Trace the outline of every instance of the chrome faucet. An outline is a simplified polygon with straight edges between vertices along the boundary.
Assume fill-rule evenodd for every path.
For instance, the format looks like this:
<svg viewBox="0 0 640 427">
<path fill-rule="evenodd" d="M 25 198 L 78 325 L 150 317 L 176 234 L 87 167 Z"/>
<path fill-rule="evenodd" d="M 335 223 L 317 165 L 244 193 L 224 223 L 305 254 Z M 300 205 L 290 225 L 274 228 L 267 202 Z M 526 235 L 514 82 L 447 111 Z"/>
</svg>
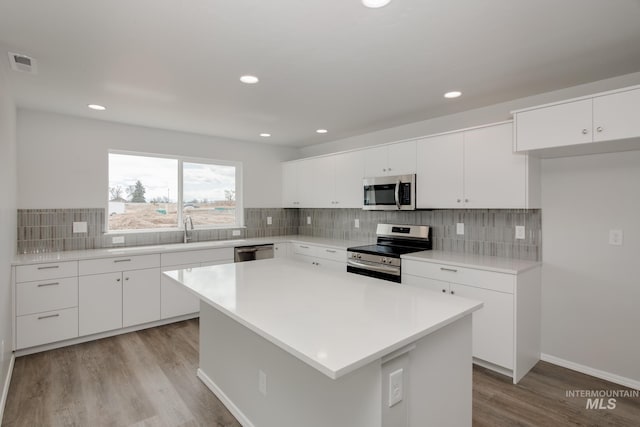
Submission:
<svg viewBox="0 0 640 427">
<path fill-rule="evenodd" d="M 184 219 L 184 237 L 183 241 L 184 243 L 188 243 L 192 238 L 192 237 L 188 231 L 188 224 L 190 225 L 190 229 L 193 230 L 194 228 L 193 222 L 191 217 L 187 215 Z"/>
</svg>

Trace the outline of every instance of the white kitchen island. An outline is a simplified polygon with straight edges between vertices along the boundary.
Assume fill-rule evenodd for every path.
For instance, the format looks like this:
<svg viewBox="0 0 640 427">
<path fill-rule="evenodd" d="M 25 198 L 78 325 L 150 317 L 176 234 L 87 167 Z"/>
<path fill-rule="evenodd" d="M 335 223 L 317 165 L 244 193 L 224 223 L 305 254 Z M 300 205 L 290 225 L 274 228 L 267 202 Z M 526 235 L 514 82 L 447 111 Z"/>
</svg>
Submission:
<svg viewBox="0 0 640 427">
<path fill-rule="evenodd" d="M 420 289 L 348 273 L 321 270 L 290 259 L 271 259 L 259 261 L 170 271 L 163 273 L 201 298 L 200 327 L 200 365 L 198 376 L 221 400 L 244 426 L 267 427 L 382 427 L 471 426 L 472 387 L 471 313 L 483 306 L 480 302 L 438 294 Z M 390 376 L 395 383 L 401 382 L 400 387 L 389 387 Z M 400 401 L 390 406 L 390 399 Z"/>
</svg>

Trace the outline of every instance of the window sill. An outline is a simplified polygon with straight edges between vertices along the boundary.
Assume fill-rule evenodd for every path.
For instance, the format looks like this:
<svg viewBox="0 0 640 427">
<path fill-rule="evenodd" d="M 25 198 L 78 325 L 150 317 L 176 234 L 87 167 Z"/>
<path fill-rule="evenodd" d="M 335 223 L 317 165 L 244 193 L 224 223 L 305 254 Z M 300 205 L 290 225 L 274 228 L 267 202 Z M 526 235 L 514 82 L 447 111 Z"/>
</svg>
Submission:
<svg viewBox="0 0 640 427">
<path fill-rule="evenodd" d="M 158 233 L 179 232 L 183 232 L 185 228 L 163 228 L 161 229 L 150 229 L 128 230 L 110 230 L 102 234 L 105 236 L 110 236 L 131 234 L 150 233 Z M 235 226 L 231 227 L 197 227 L 193 229 L 188 229 L 189 232 L 194 231 L 225 230 L 235 230 L 246 229 L 246 226 Z"/>
</svg>

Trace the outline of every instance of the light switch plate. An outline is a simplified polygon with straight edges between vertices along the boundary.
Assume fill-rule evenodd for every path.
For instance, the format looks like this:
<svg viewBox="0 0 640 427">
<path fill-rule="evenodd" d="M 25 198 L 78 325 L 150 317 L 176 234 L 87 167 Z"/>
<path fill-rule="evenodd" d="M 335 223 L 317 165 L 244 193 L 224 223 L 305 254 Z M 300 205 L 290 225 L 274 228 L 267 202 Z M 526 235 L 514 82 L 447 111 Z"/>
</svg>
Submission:
<svg viewBox="0 0 640 427">
<path fill-rule="evenodd" d="M 311 217 L 309 216 L 307 216 L 307 225 L 311 225 Z"/>
<path fill-rule="evenodd" d="M 390 374 L 389 379 L 389 401 L 388 406 L 391 407 L 402 401 L 403 397 L 403 369 L 398 369 Z"/>
<path fill-rule="evenodd" d="M 269 216 L 267 218 L 267 225 L 272 225 L 272 218 L 273 217 Z"/>
<path fill-rule="evenodd" d="M 112 244 L 124 244 L 125 242 L 125 237 L 123 236 L 115 236 L 113 237 L 112 238 Z"/>
<path fill-rule="evenodd" d="M 268 395 L 267 394 L 267 376 L 265 372 L 261 370 L 259 370 L 259 374 L 258 383 L 259 392 L 264 396 Z"/>
<path fill-rule="evenodd" d="M 525 226 L 515 226 L 515 238 L 518 239 L 524 239 L 526 238 L 525 233 Z"/>
<path fill-rule="evenodd" d="M 464 235 L 464 223 L 457 223 L 456 226 L 456 231 L 457 235 Z"/>
<path fill-rule="evenodd" d="M 618 246 L 622 246 L 623 242 L 623 231 L 619 229 L 612 229 L 610 230 L 609 231 L 609 244 L 611 245 Z"/>
<path fill-rule="evenodd" d="M 354 226 L 355 228 L 359 228 L 360 226 L 359 219 L 354 219 Z"/>
<path fill-rule="evenodd" d="M 87 222 L 73 222 L 72 227 L 73 234 L 74 233 L 87 233 L 88 229 L 87 228 Z"/>
</svg>

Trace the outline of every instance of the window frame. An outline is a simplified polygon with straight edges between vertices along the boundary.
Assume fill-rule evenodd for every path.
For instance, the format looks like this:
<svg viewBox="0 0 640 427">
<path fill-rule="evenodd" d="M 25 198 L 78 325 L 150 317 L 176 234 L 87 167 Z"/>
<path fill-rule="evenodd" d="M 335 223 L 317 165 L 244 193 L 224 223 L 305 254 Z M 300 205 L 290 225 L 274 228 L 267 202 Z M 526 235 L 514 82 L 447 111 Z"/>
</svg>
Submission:
<svg viewBox="0 0 640 427">
<path fill-rule="evenodd" d="M 165 154 L 109 149 L 107 154 L 107 192 L 109 188 L 109 155 L 112 154 L 145 157 L 150 157 L 175 160 L 178 162 L 177 172 L 177 206 L 184 205 L 183 188 L 183 163 L 190 163 L 227 166 L 235 166 L 235 191 L 236 213 L 236 223 L 233 225 L 215 226 L 211 225 L 198 225 L 194 226 L 194 230 L 212 230 L 244 228 L 244 217 L 242 169 L 242 162 L 238 161 L 182 156 Z M 117 234 L 148 233 L 152 232 L 156 233 L 182 231 L 184 222 L 183 209 L 177 209 L 177 222 L 176 227 L 153 228 L 139 229 L 113 230 L 109 230 L 109 201 L 107 196 L 105 207 L 105 218 L 104 229 L 106 230 L 104 234 Z"/>
</svg>

